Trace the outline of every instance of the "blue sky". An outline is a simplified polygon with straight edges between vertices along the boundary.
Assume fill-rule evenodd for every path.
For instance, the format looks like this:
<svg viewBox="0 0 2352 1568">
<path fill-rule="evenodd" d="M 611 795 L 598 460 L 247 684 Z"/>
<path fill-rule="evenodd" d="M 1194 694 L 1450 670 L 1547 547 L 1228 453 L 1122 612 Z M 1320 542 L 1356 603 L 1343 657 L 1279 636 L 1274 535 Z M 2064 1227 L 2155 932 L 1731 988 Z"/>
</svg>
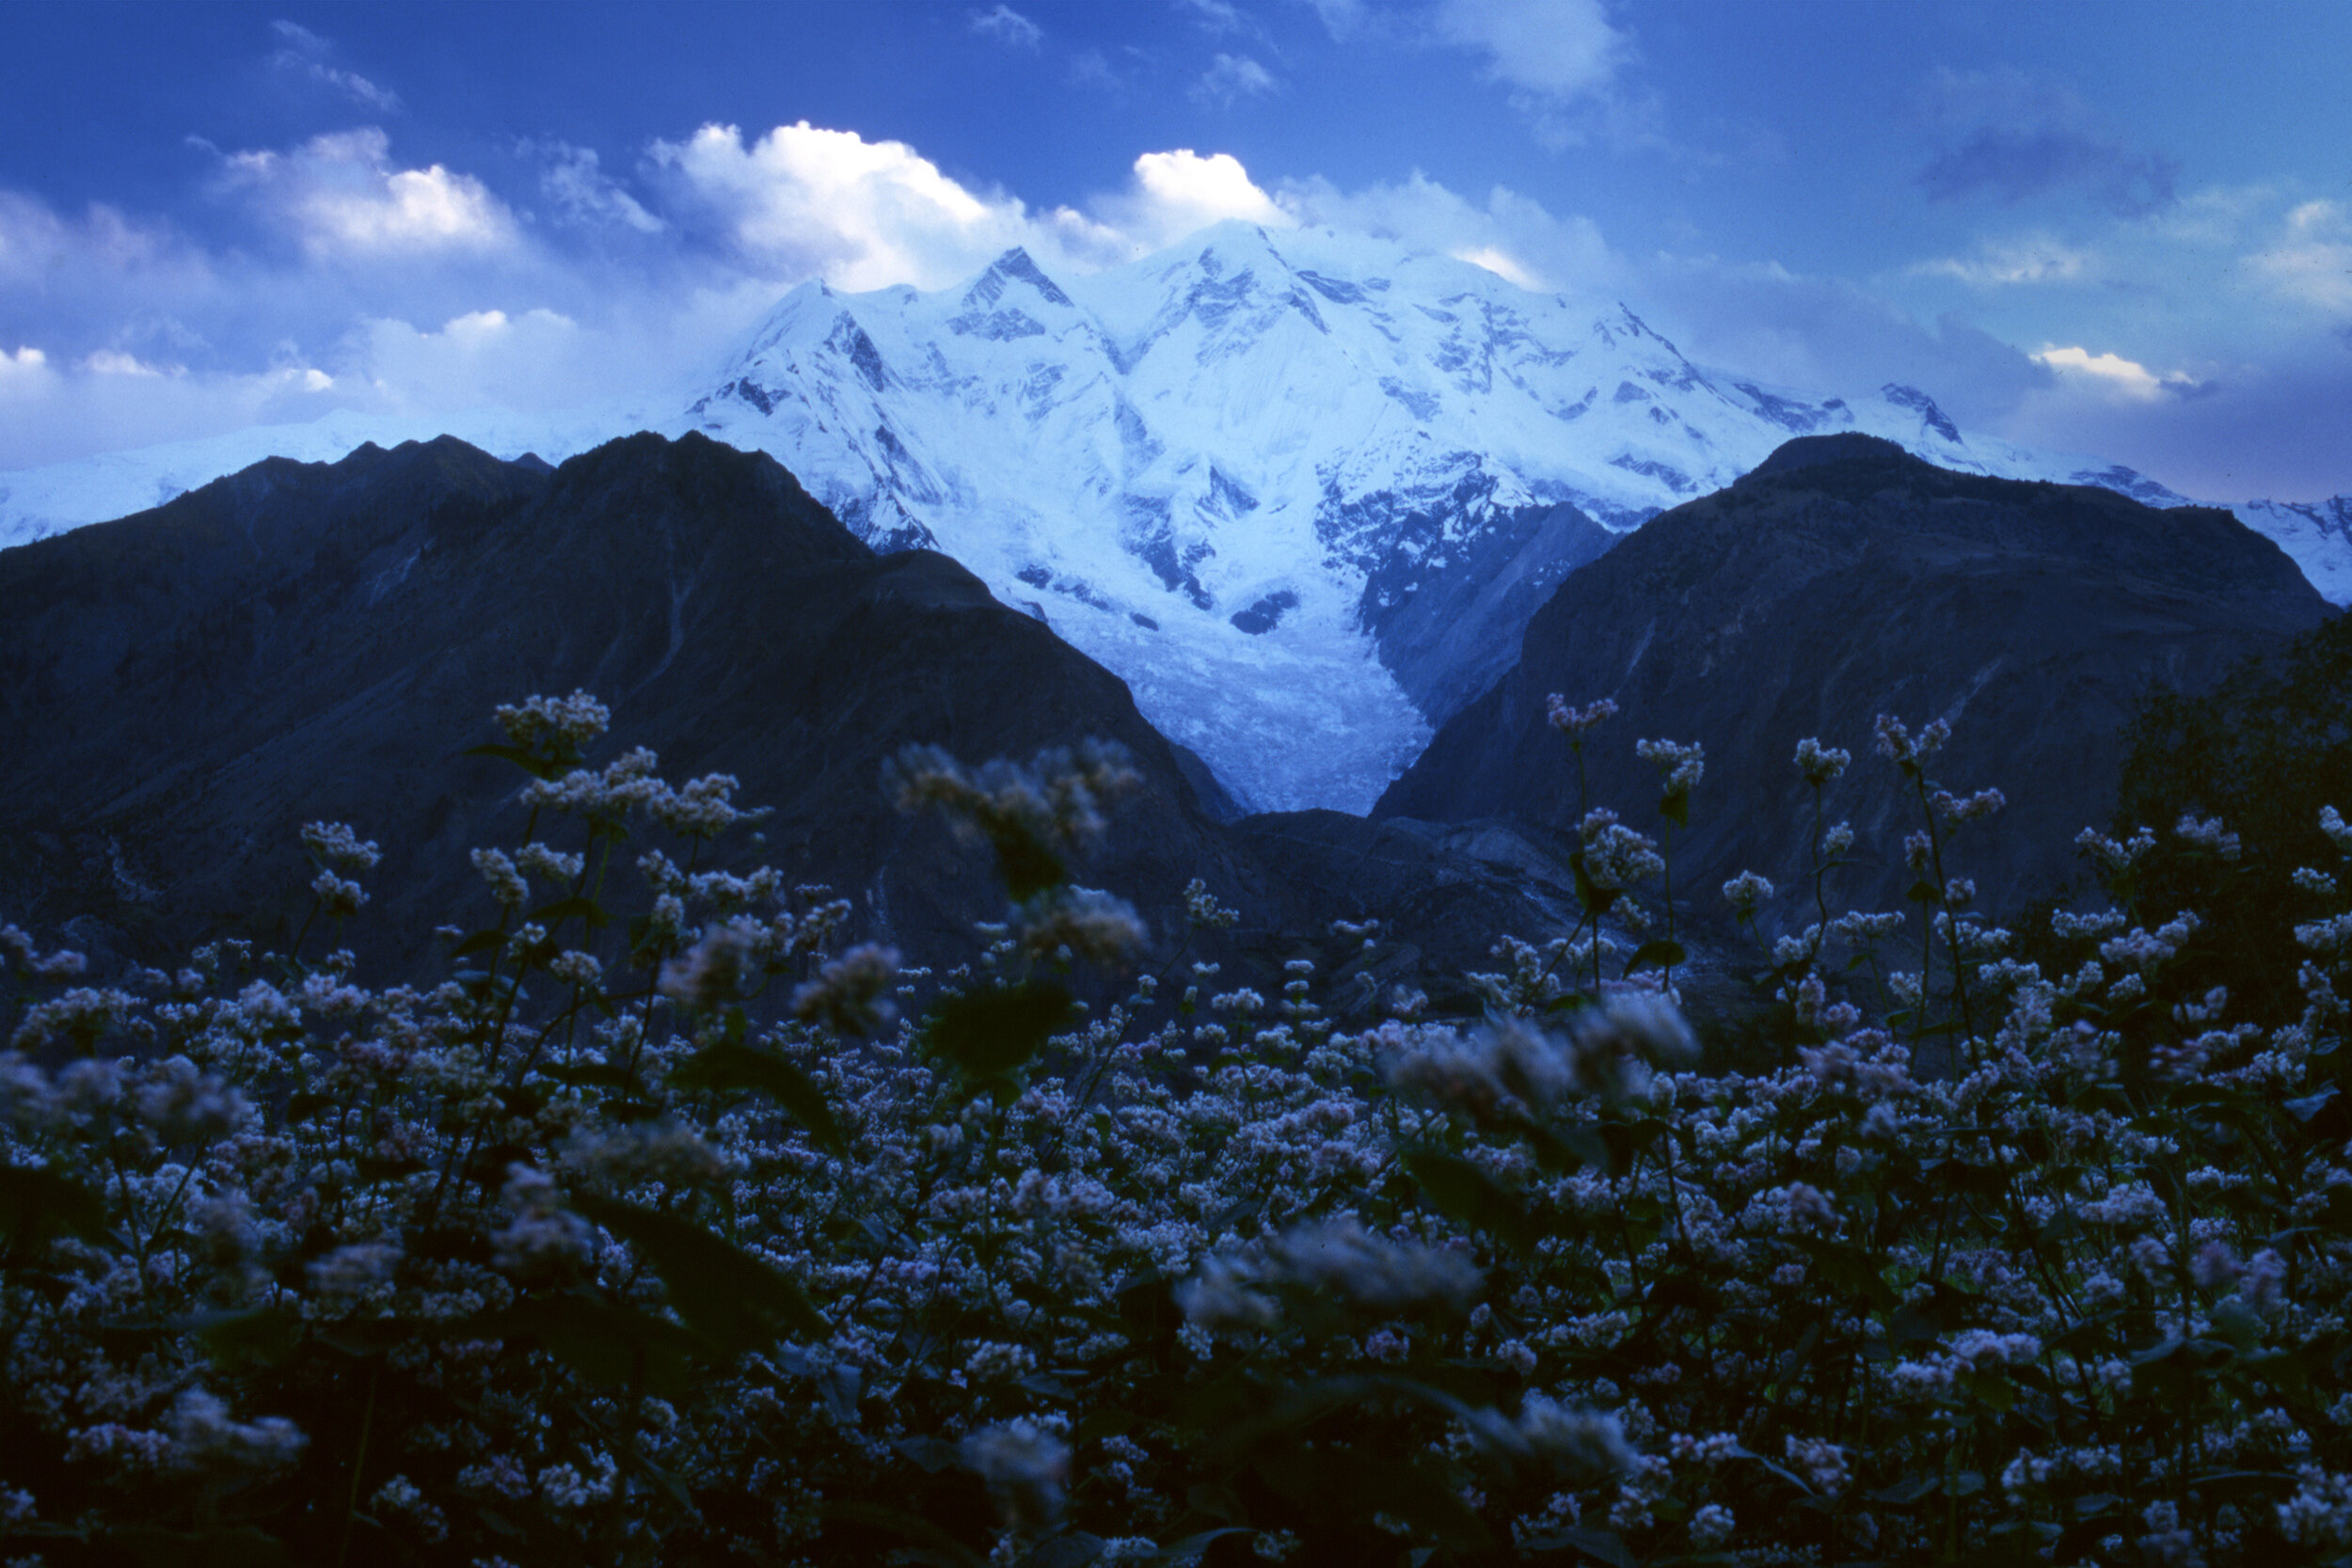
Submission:
<svg viewBox="0 0 2352 1568">
<path fill-rule="evenodd" d="M 711 364 L 783 290 L 818 276 L 845 287 L 951 284 L 1012 242 L 1068 270 L 1112 264 L 1226 215 L 1364 230 L 1474 259 L 1546 291 L 1627 300 L 1698 359 L 1804 389 L 1851 392 L 1902 379 L 1929 389 L 1967 426 L 2129 463 L 2198 496 L 2314 499 L 2352 485 L 2352 7 L 2331 0 L 2268 5 L 1684 0 L 1099 0 L 1089 3 L 166 5 L 11 6 L 0 30 L 0 468 L 356 408 L 429 414 L 488 404 L 531 411 L 654 392 Z"/>
</svg>

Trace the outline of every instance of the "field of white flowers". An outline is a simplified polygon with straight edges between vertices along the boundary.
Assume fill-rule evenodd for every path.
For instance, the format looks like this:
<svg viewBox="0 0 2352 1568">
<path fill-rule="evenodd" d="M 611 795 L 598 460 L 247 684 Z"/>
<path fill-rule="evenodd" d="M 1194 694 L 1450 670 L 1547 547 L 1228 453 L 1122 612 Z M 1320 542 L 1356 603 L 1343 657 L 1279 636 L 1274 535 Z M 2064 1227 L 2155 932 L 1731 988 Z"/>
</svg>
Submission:
<svg viewBox="0 0 2352 1568">
<path fill-rule="evenodd" d="M 1657 836 L 1595 809 L 1577 862 L 1585 925 L 1544 947 L 1500 939 L 1483 1019 L 1426 1019 L 1406 993 L 1369 1030 L 1331 979 L 1381 933 L 1336 927 L 1270 995 L 1234 983 L 1068 873 L 1130 775 L 1101 748 L 977 768 L 910 752 L 889 781 L 909 809 L 947 812 L 996 858 L 1009 903 L 965 971 L 933 975 L 834 939 L 850 910 L 822 891 L 700 867 L 742 816 L 727 778 L 665 784 L 649 753 L 612 751 L 598 705 L 581 695 L 500 710 L 503 753 L 526 771 L 513 845 L 476 851 L 485 918 L 448 929 L 445 982 L 372 990 L 336 935 L 378 855 L 346 827 L 313 824 L 315 916 L 288 954 L 215 942 L 179 967 L 94 984 L 77 957 L 0 927 L 0 1559 L 9 1563 L 2301 1563 L 2352 1555 L 2352 1118 L 2341 1090 L 2352 926 L 2334 863 L 2300 869 L 2300 1000 L 2288 1016 L 2249 1017 L 2193 963 L 2211 910 L 2139 907 L 2136 869 L 2153 851 L 2225 873 L 2240 848 L 2218 821 L 2084 844 L 2109 897 L 2024 942 L 1969 912 L 1966 844 L 1998 826 L 1999 793 L 1940 788 L 1946 730 L 1882 721 L 1870 759 L 1807 740 L 1793 762 L 1819 789 L 1848 768 L 1880 768 L 1914 820 L 1909 910 L 1834 913 L 1851 829 L 1815 817 L 1812 886 L 1712 888 L 1752 932 L 1768 902 L 1813 910 L 1808 927 L 1748 950 L 1769 1029 L 1727 1043 L 1680 1006 L 1670 842 L 1705 774 L 1697 748 L 1643 741 L 1661 778 Z M 1607 705 L 1553 704 L 1565 768 L 1612 737 Z M 1655 940 L 1616 941 L 1636 898 Z M 1232 918 L 1196 883 L 1197 926 Z"/>
</svg>

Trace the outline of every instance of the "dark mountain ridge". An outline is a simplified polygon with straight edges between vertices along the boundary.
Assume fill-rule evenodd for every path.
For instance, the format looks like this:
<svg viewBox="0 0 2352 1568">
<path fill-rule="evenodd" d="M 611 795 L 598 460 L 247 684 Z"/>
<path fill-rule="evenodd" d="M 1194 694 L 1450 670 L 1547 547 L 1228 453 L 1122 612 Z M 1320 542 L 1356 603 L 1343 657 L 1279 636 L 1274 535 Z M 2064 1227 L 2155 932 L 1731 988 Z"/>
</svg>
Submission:
<svg viewBox="0 0 2352 1568">
<path fill-rule="evenodd" d="M 350 938 L 376 974 L 431 973 L 429 931 L 488 908 L 466 851 L 513 843 L 522 827 L 510 767 L 461 752 L 488 738 L 495 705 L 586 688 L 612 707 L 611 749 L 651 746 L 668 777 L 735 773 L 740 804 L 774 808 L 758 845 L 737 833 L 728 852 L 854 898 L 853 934 L 897 941 L 914 961 L 959 963 L 976 951 L 970 924 L 1004 912 L 986 853 L 957 844 L 938 819 L 899 816 L 879 787 L 883 762 L 911 741 L 938 744 L 972 762 L 1102 736 L 1127 747 L 1145 781 L 1080 875 L 1136 901 L 1171 952 L 1191 877 L 1245 911 L 1237 938 L 1269 954 L 1335 918 L 1380 914 L 1355 888 L 1354 861 L 1317 844 L 1271 853 L 1216 820 L 1193 787 L 1200 767 L 1142 721 L 1124 684 L 933 551 L 875 555 L 772 462 L 702 438 L 636 435 L 550 468 L 499 461 L 452 438 L 358 451 L 332 466 L 273 460 L 129 518 L 0 552 L 0 721 L 17 739 L 0 782 L 0 914 L 54 927 L 82 916 L 75 939 L 159 962 L 184 942 L 221 932 L 284 938 L 307 903 L 298 825 L 315 818 L 346 820 L 387 851 Z M 1447 929 L 1487 934 L 1403 946 L 1438 974 L 1477 960 L 1496 927 L 1538 932 L 1546 919 L 1512 881 L 1456 858 Z M 1411 841 L 1423 862 L 1447 863 L 1450 851 Z"/>
<path fill-rule="evenodd" d="M 1617 701 L 1623 712 L 1586 742 L 1592 799 L 1654 832 L 1658 778 L 1633 752 L 1639 736 L 1701 742 L 1708 768 L 1675 847 L 1677 885 L 1711 903 L 1720 880 L 1752 867 L 1790 890 L 1802 871 L 1811 807 L 1791 755 L 1804 736 L 1852 751 L 1857 761 L 1830 795 L 1831 816 L 1851 816 L 1861 839 L 1840 888 L 1855 908 L 1899 908 L 1910 879 L 1899 847 L 1918 810 L 1897 798 L 1892 769 L 1870 754 L 1874 715 L 1952 722 L 1956 736 L 1933 772 L 1958 791 L 1998 785 L 2010 808 L 1961 849 L 1955 869 L 1977 879 L 1980 904 L 2005 911 L 2069 876 L 2077 830 L 2108 821 L 2121 759 L 2119 729 L 2155 686 L 2201 690 L 2239 662 L 2324 621 L 2332 611 L 2278 546 L 2216 508 L 2152 509 L 2105 489 L 1980 478 L 1935 468 L 1887 441 L 1852 434 L 1791 440 L 1732 487 L 1667 512 L 1570 577 L 1529 624 L 1516 667 L 1451 721 L 1377 805 L 1375 817 L 1515 817 L 1558 832 L 1573 830 L 1577 795 L 1565 744 L 1546 723 L 1546 694 Z"/>
</svg>

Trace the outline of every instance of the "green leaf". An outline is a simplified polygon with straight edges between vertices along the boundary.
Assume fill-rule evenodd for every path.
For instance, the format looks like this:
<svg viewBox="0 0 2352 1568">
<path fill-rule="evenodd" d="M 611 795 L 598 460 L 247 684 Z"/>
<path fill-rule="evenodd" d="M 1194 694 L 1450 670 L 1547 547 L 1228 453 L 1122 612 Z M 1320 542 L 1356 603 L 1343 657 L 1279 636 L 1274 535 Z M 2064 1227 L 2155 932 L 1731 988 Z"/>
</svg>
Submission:
<svg viewBox="0 0 2352 1568">
<path fill-rule="evenodd" d="M 1662 816 L 1677 827 L 1687 828 L 1689 823 L 1689 793 L 1686 789 L 1667 792 L 1661 799 L 1659 809 Z"/>
<path fill-rule="evenodd" d="M 476 931 L 458 942 L 451 950 L 448 956 L 452 960 L 498 949 L 504 941 L 504 934 L 498 929 L 488 928 Z"/>
<path fill-rule="evenodd" d="M 785 1330 L 811 1338 L 828 1333 L 828 1326 L 795 1281 L 709 1230 L 676 1214 L 643 1209 L 582 1194 L 573 1200 L 579 1212 L 626 1243 L 664 1279 L 670 1304 L 689 1327 L 721 1354 L 729 1357 L 773 1344 Z"/>
<path fill-rule="evenodd" d="M 1506 1190 L 1472 1163 L 1457 1156 L 1422 1149 L 1405 1157 L 1405 1165 L 1435 1210 L 1467 1227 L 1487 1232 L 1518 1251 L 1532 1250 L 1540 1235 L 1518 1196 Z"/>
<path fill-rule="evenodd" d="M 230 1368 L 249 1364 L 276 1366 L 286 1360 L 297 1347 L 302 1334 L 302 1323 L 292 1312 L 272 1305 L 249 1310 L 201 1314 L 187 1323 L 217 1364 Z"/>
<path fill-rule="evenodd" d="M 274 1536 L 249 1526 L 184 1532 L 135 1524 L 107 1528 L 99 1539 L 103 1544 L 141 1568 L 274 1568 L 281 1564 L 291 1568 L 294 1560 L 284 1544 Z"/>
<path fill-rule="evenodd" d="M 1654 939 L 1640 945 L 1627 960 L 1624 974 L 1629 976 L 1645 966 L 1670 969 L 1683 963 L 1687 957 L 1685 949 L 1679 942 L 1665 939 Z"/>
<path fill-rule="evenodd" d="M 106 1242 L 105 1205 L 99 1192 L 48 1168 L 23 1166 L 0 1167 L 0 1236 L 5 1236 L 12 1253 L 30 1249 L 68 1233 L 97 1243 Z"/>
<path fill-rule="evenodd" d="M 1943 1482 L 1938 1476 L 1915 1476 L 1868 1494 L 1871 1500 L 1901 1508 L 1915 1503 L 1938 1490 Z"/>
<path fill-rule="evenodd" d="M 579 918 L 592 928 L 599 928 L 610 923 L 611 915 L 596 900 L 582 895 L 573 895 L 551 901 L 533 911 L 529 918 L 551 929 L 563 920 Z"/>
<path fill-rule="evenodd" d="M 491 757 L 510 761 L 535 778 L 544 779 L 550 777 L 552 766 L 527 748 L 502 744 L 486 743 L 467 749 L 460 755 Z"/>
<path fill-rule="evenodd" d="M 967 1568 L 982 1568 L 982 1558 L 938 1526 L 917 1516 L 876 1504 L 853 1500 L 827 1502 L 819 1512 L 822 1518 L 866 1526 L 917 1544 L 933 1555 L 932 1561 L 947 1561 Z"/>
<path fill-rule="evenodd" d="M 1243 1528 L 1228 1526 L 1203 1530 L 1164 1544 L 1153 1555 L 1155 1560 L 1168 1561 L 1184 1561 L 1198 1559 L 1203 1555 L 1208 1545 L 1218 1538 L 1230 1535 L 1257 1533 Z"/>
<path fill-rule="evenodd" d="M 2313 1094 L 2283 1101 L 2283 1106 L 2298 1122 L 2309 1124 L 2338 1096 L 2338 1086 L 2330 1083 Z"/>
<path fill-rule="evenodd" d="M 993 832 L 992 839 L 1001 878 L 1012 901 L 1019 904 L 1063 885 L 1068 879 L 1067 866 L 1048 846 L 1017 826 L 1009 825 Z"/>
<path fill-rule="evenodd" d="M 1995 1369 L 1977 1371 L 1962 1371 L 1957 1378 L 1958 1385 L 1994 1412 L 2006 1414 L 2015 1406 L 2017 1397 L 2016 1388 L 2004 1372 Z"/>
<path fill-rule="evenodd" d="M 1621 1538 L 1613 1531 L 1572 1526 L 1553 1531 L 1527 1543 L 1529 1549 L 1543 1552 L 1573 1550 L 1610 1568 L 1634 1568 L 1635 1559 Z"/>
<path fill-rule="evenodd" d="M 1588 914 L 1597 917 L 1605 913 L 1622 896 L 1623 889 L 1601 889 L 1590 879 L 1584 864 L 1583 851 L 1580 848 L 1570 855 L 1577 895 L 1581 906 Z"/>
<path fill-rule="evenodd" d="M 1081 1568 L 1101 1557 L 1107 1544 L 1103 1539 L 1081 1530 L 1073 1530 L 1047 1538 L 1022 1560 L 1018 1568 Z"/>
<path fill-rule="evenodd" d="M 931 1048 L 976 1082 L 1005 1088 L 1055 1032 L 1066 1026 L 1073 1013 L 1070 992 L 1051 983 L 1034 983 L 1024 986 L 974 991 L 944 999 L 933 1009 L 924 1031 Z"/>
<path fill-rule="evenodd" d="M 1262 1481 L 1309 1516 L 1365 1518 L 1377 1511 L 1399 1518 L 1417 1532 L 1447 1545 L 1475 1550 L 1490 1544 L 1485 1526 L 1446 1482 L 1422 1465 L 1346 1449 L 1284 1445 L 1260 1456 L 1255 1466 Z"/>
<path fill-rule="evenodd" d="M 498 1336 L 534 1338 L 548 1354 L 591 1384 L 611 1387 L 637 1386 L 657 1396 L 673 1397 L 692 1391 L 699 1384 L 691 1362 L 699 1343 L 687 1330 L 637 1309 L 613 1306 L 577 1291 L 535 1297 L 486 1321 Z"/>
<path fill-rule="evenodd" d="M 782 1056 L 743 1044 L 721 1040 L 674 1068 L 667 1081 L 675 1087 L 717 1091 L 753 1091 L 766 1094 L 807 1131 L 819 1147 L 837 1157 L 847 1158 L 850 1144 L 823 1094 L 801 1068 Z"/>
<path fill-rule="evenodd" d="M 1921 879 L 1905 891 L 1905 900 L 1916 903 L 1931 905 L 1941 902 L 1941 893 L 1932 883 Z"/>
<path fill-rule="evenodd" d="M 2211 1311 L 2210 1320 L 2215 1333 L 2243 1353 L 2254 1349 L 2262 1339 L 2265 1326 L 2259 1314 L 2242 1299 L 2232 1297 L 2222 1301 Z"/>
</svg>

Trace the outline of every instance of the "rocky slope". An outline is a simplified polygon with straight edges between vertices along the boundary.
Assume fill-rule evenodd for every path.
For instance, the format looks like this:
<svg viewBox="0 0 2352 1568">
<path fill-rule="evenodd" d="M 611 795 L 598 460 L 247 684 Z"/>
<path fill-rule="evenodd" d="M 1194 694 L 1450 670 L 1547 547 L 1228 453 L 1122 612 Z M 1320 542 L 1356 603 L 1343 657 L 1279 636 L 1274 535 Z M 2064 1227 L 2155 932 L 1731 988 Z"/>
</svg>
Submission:
<svg viewBox="0 0 2352 1568">
<path fill-rule="evenodd" d="M 1998 785 L 2011 803 L 1990 831 L 1971 829 L 1954 868 L 1976 878 L 1983 905 L 2007 910 L 2070 873 L 2074 832 L 2108 817 L 2120 760 L 2115 731 L 2153 683 L 2201 689 L 2239 661 L 2318 623 L 2332 611 L 2281 551 L 2218 509 L 2153 510 L 2106 489 L 1994 480 L 1935 468 L 1885 441 L 1853 435 L 1793 440 L 1731 488 L 1667 512 L 1569 578 L 1528 624 L 1517 667 L 1452 721 L 1377 807 L 1380 817 L 1517 816 L 1560 832 L 1573 827 L 1578 793 L 1565 743 L 1546 722 L 1546 694 L 1614 699 L 1623 711 L 1586 744 L 1592 799 L 1655 832 L 1658 775 L 1633 754 L 1637 737 L 1701 742 L 1708 770 L 1674 851 L 1677 886 L 1710 906 L 1724 879 L 1752 867 L 1783 888 L 1772 918 L 1784 926 L 1806 913 L 1793 897 L 1811 811 L 1791 754 L 1804 736 L 1852 750 L 1857 761 L 1829 797 L 1832 816 L 1851 816 L 1861 839 L 1841 888 L 1858 908 L 1899 908 L 1909 880 L 1899 841 L 1918 822 L 1891 788 L 1893 769 L 1870 754 L 1874 716 L 1949 721 L 1955 736 L 1934 772 L 1958 792 Z"/>
</svg>

